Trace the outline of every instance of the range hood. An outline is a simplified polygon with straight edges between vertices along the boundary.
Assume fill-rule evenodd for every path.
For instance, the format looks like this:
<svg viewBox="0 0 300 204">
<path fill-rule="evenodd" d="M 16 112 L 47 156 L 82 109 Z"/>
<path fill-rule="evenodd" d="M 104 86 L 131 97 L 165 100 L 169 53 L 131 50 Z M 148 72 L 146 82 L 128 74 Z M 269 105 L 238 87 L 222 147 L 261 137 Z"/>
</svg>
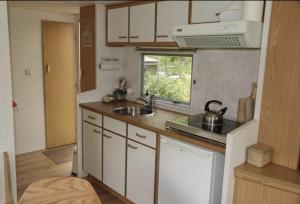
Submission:
<svg viewBox="0 0 300 204">
<path fill-rule="evenodd" d="M 259 48 L 261 44 L 262 28 L 262 22 L 249 21 L 243 20 L 245 21 L 231 21 L 211 23 L 195 24 L 186 25 L 180 26 L 175 26 L 173 29 L 173 36 L 175 40 L 180 48 Z"/>
</svg>

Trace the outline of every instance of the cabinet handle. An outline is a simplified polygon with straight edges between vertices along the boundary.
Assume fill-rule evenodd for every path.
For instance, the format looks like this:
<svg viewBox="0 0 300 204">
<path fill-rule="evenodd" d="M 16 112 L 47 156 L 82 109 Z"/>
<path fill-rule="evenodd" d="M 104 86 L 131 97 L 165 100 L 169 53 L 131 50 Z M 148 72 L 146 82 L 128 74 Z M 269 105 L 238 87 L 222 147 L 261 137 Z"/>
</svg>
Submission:
<svg viewBox="0 0 300 204">
<path fill-rule="evenodd" d="M 133 149 L 137 149 L 139 148 L 130 144 L 127 144 L 128 147 Z"/>
<path fill-rule="evenodd" d="M 135 38 L 139 38 L 139 36 L 130 36 L 131 39 Z"/>
<path fill-rule="evenodd" d="M 93 129 L 93 132 L 99 134 L 101 133 L 101 131 L 97 131 L 96 129 Z"/>
<path fill-rule="evenodd" d="M 95 120 L 95 117 L 89 115 L 88 118 L 94 120 Z"/>
<path fill-rule="evenodd" d="M 145 140 L 146 136 L 145 135 L 141 135 L 138 133 L 136 133 L 136 136 L 142 138 L 144 138 Z"/>
<path fill-rule="evenodd" d="M 118 36 L 119 39 L 125 39 L 129 37 L 126 36 Z"/>
<path fill-rule="evenodd" d="M 167 38 L 169 36 L 167 35 L 157 35 L 157 38 Z"/>
<path fill-rule="evenodd" d="M 112 137 L 105 134 L 102 135 L 105 137 L 111 139 Z"/>
</svg>

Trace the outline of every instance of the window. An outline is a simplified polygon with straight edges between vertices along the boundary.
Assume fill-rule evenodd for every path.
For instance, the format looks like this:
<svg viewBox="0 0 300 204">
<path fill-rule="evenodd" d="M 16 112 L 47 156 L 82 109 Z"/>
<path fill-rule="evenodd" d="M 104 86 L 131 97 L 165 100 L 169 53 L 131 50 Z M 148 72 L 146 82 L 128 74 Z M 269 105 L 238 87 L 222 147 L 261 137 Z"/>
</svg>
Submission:
<svg viewBox="0 0 300 204">
<path fill-rule="evenodd" d="M 185 104 L 190 104 L 191 98 L 191 87 L 192 65 L 193 58 L 192 55 L 161 54 L 142 54 L 142 90 L 142 95 L 146 95 L 146 93 L 157 96 L 158 99 L 164 101 L 169 101 L 176 104 L 182 103 Z"/>
</svg>

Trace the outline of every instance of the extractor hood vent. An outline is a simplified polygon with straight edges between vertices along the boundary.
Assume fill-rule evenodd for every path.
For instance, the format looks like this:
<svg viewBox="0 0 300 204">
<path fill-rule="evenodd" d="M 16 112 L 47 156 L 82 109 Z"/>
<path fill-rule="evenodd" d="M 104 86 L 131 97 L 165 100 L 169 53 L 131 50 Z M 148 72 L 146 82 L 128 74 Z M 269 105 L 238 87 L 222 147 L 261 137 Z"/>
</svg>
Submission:
<svg viewBox="0 0 300 204">
<path fill-rule="evenodd" d="M 173 36 L 177 43 L 180 48 L 259 48 L 261 41 L 262 23 L 258 22 L 244 21 L 237 21 L 235 22 L 222 22 L 214 23 L 198 24 L 179 26 L 175 27 L 173 31 Z"/>
</svg>

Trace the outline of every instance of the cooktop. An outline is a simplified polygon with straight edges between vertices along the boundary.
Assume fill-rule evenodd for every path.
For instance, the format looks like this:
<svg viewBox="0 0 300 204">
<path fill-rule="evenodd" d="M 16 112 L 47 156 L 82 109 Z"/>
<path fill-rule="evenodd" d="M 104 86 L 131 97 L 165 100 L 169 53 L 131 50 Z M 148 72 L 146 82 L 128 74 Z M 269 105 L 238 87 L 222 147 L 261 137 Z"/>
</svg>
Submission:
<svg viewBox="0 0 300 204">
<path fill-rule="evenodd" d="M 167 128 L 181 131 L 197 136 L 201 137 L 218 142 L 225 144 L 226 144 L 226 135 L 233 130 L 242 125 L 241 123 L 232 120 L 224 119 L 223 122 L 222 126 L 216 127 L 208 127 L 202 124 L 202 121 L 204 114 L 197 114 L 199 115 L 188 116 L 180 118 L 174 120 L 166 121 L 166 124 L 165 124 Z"/>
</svg>

